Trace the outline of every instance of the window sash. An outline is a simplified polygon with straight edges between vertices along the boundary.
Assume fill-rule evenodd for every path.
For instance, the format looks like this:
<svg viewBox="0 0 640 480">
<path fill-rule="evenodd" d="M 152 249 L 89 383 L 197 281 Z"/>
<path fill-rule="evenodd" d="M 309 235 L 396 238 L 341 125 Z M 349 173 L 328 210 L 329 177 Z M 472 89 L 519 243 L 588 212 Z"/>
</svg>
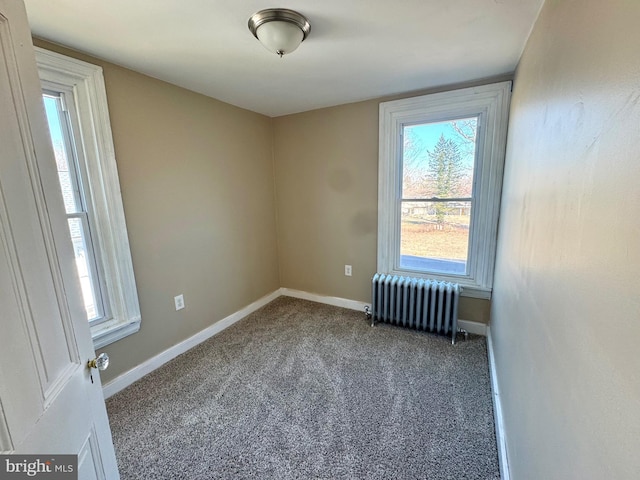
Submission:
<svg viewBox="0 0 640 480">
<path fill-rule="evenodd" d="M 106 293 L 104 290 L 104 282 L 100 279 L 97 256 L 97 250 L 92 239 L 88 215 L 86 212 L 77 212 L 79 213 L 67 214 L 67 220 L 78 219 L 80 222 L 80 227 L 83 240 L 86 246 L 88 274 L 91 287 L 95 303 L 96 314 L 92 317 L 88 316 L 88 320 L 91 325 L 96 325 L 109 319 L 105 314 L 107 302 L 105 302 Z M 71 230 L 70 221 L 69 224 Z"/>
<path fill-rule="evenodd" d="M 475 253 L 473 250 L 472 237 L 474 229 L 474 221 L 473 214 L 476 209 L 472 198 L 456 199 L 448 200 L 443 199 L 435 201 L 431 200 L 418 200 L 420 201 L 400 199 L 397 203 L 397 211 L 395 228 L 396 232 L 395 237 L 397 240 L 394 246 L 393 252 L 394 257 L 392 270 L 396 273 L 410 272 L 410 273 L 428 276 L 431 278 L 435 277 L 446 276 L 448 281 L 459 281 L 473 278 L 470 266 L 473 262 Z M 470 203 L 472 215 L 470 221 L 468 245 L 467 253 L 465 261 L 465 273 L 448 273 L 438 270 L 412 268 L 401 265 L 402 261 L 401 243 L 402 235 L 402 204 L 409 201 L 415 203 L 421 202 L 426 203 L 435 203 L 440 202 L 444 203 L 452 201 L 464 201 Z"/>
<path fill-rule="evenodd" d="M 471 109 L 462 114 L 458 112 L 454 114 L 432 114 L 426 111 L 424 113 L 424 120 L 412 121 L 411 125 L 443 123 L 469 118 L 477 118 L 475 148 L 473 164 L 474 170 L 472 193 L 472 197 L 453 197 L 449 198 L 435 197 L 428 199 L 415 199 L 415 201 L 432 202 L 467 201 L 472 202 L 467 254 L 464 273 L 449 273 L 437 270 L 410 268 L 401 265 L 401 228 L 402 220 L 400 212 L 395 217 L 396 240 L 393 249 L 393 270 L 397 273 L 407 272 L 421 276 L 440 279 L 453 282 L 474 282 L 477 268 L 477 261 L 478 249 L 474 242 L 474 232 L 479 208 L 472 208 L 478 195 L 477 188 L 477 180 L 479 173 L 483 171 L 483 150 L 479 147 L 483 143 L 480 133 L 486 130 L 484 123 L 486 118 L 486 111 Z M 397 186 L 398 191 L 396 195 L 397 208 L 401 209 L 402 202 L 408 200 L 402 197 L 403 186 L 402 181 L 404 166 L 404 156 L 403 141 L 405 122 L 397 122 L 397 140 L 399 147 L 394 160 L 397 174 L 400 182 Z"/>
<path fill-rule="evenodd" d="M 395 207 L 397 211 L 395 227 L 396 231 L 397 245 L 394 249 L 394 270 L 403 271 L 431 276 L 448 275 L 453 277 L 470 278 L 470 267 L 473 253 L 471 237 L 474 228 L 473 215 L 470 221 L 468 240 L 468 246 L 464 260 L 465 266 L 464 272 L 457 273 L 427 268 L 411 267 L 403 265 L 402 244 L 402 210 L 404 202 L 419 203 L 434 203 L 467 202 L 471 203 L 471 212 L 476 211 L 473 207 L 475 195 L 475 181 L 479 167 L 482 163 L 481 152 L 477 147 L 478 141 L 477 134 L 474 142 L 472 191 L 470 197 L 436 197 L 424 198 L 404 197 L 404 184 L 403 180 L 405 172 L 405 157 L 404 138 L 406 126 L 428 125 L 441 124 L 463 119 L 476 118 L 476 132 L 480 132 L 482 118 L 479 114 L 460 118 L 432 119 L 428 121 L 413 122 L 409 124 L 405 123 L 398 124 L 398 143 L 400 150 L 396 160 L 400 183 Z M 448 261 L 438 258 L 424 258 L 424 263 L 431 261 Z"/>
<path fill-rule="evenodd" d="M 449 246 L 448 252 L 454 257 L 444 258 L 434 255 L 422 255 L 418 253 L 402 252 L 405 245 L 404 230 L 404 223 L 406 204 L 413 205 L 424 203 L 434 204 L 441 203 L 451 203 L 448 199 L 435 202 L 427 200 L 422 202 L 406 201 L 400 201 L 399 225 L 397 225 L 399 242 L 397 256 L 394 264 L 396 271 L 411 272 L 430 276 L 447 275 L 462 277 L 469 275 L 470 249 L 471 245 L 470 236 L 473 226 L 470 218 L 466 238 L 467 245 L 464 254 L 464 260 L 455 258 L 456 251 L 455 242 L 455 232 L 450 232 L 447 242 Z M 437 239 L 432 237 L 426 240 L 434 243 L 423 242 L 427 249 L 438 248 L 439 243 Z M 470 199 L 464 202 L 471 212 L 474 208 L 473 203 Z M 464 264 L 464 270 L 457 272 L 462 260 Z M 412 243 L 410 249 L 421 248 Z M 411 231 L 406 231 L 407 235 L 411 235 Z M 459 206 L 449 208 L 461 208 Z"/>
<path fill-rule="evenodd" d="M 73 125 L 75 117 L 73 107 L 67 103 L 68 92 L 48 88 L 43 90 L 43 96 L 55 101 L 57 116 L 57 123 L 60 128 L 62 146 L 65 156 L 74 199 L 74 212 L 66 212 L 71 236 L 73 241 L 72 219 L 78 219 L 80 223 L 80 232 L 87 256 L 85 260 L 88 272 L 88 278 L 96 312 L 92 317 L 87 310 L 88 320 L 93 326 L 109 319 L 108 297 L 102 273 L 99 249 L 92 232 L 95 228 L 90 209 L 86 200 L 87 193 L 84 188 L 86 183 L 82 161 L 83 157 L 82 146 L 75 142 L 77 128 Z M 83 285 L 83 297 L 85 294 Z"/>
<path fill-rule="evenodd" d="M 473 196 L 471 197 L 445 197 L 447 198 L 442 197 L 422 198 L 400 198 L 399 201 L 404 202 L 412 202 L 417 203 L 422 202 L 426 203 L 449 202 L 473 202 Z"/>
</svg>

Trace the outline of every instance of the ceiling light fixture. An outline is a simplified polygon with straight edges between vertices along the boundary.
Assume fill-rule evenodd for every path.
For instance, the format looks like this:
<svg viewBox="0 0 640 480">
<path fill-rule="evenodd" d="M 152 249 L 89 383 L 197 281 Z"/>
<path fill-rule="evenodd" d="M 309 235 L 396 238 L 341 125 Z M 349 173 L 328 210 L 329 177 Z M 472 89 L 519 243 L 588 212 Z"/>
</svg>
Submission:
<svg viewBox="0 0 640 480">
<path fill-rule="evenodd" d="M 301 42 L 305 40 L 309 33 L 310 29 L 310 25 L 307 19 L 302 15 L 295 11 L 287 9 L 272 8 L 259 11 L 250 17 L 248 24 L 249 29 L 252 33 L 268 50 L 277 54 L 281 57 L 292 52 L 297 49 Z"/>
</svg>

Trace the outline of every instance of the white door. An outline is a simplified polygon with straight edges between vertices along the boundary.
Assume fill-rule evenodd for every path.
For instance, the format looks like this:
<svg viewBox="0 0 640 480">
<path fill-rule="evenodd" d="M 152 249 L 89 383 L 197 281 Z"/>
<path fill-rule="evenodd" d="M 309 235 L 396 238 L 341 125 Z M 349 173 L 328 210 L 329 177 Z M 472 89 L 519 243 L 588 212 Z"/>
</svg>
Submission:
<svg viewBox="0 0 640 480">
<path fill-rule="evenodd" d="M 0 0 L 0 383 L 0 449 L 3 453 L 78 454 L 80 479 L 119 479 L 117 467 L 98 371 L 93 370 L 93 383 L 86 363 L 95 356 L 83 306 L 55 165 L 42 103 L 40 84 L 24 5 L 18 0 Z"/>
</svg>

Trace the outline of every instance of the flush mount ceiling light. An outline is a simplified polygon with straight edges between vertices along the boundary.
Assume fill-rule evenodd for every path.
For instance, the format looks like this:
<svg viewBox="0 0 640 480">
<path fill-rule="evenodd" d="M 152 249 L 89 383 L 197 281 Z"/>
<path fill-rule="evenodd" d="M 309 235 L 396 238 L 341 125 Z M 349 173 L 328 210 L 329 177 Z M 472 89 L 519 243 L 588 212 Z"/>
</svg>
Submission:
<svg viewBox="0 0 640 480">
<path fill-rule="evenodd" d="M 281 57 L 292 52 L 297 49 L 301 42 L 305 40 L 309 33 L 310 29 L 310 25 L 307 19 L 299 13 L 294 10 L 273 8 L 262 10 L 256 13 L 249 19 L 248 26 L 253 35 L 270 51 L 276 53 Z"/>
</svg>

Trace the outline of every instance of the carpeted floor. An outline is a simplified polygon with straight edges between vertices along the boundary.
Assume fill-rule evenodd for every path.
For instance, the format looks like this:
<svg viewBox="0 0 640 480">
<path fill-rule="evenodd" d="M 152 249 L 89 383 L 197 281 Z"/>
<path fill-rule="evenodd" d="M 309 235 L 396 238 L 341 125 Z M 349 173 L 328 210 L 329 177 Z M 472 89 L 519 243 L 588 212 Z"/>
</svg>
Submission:
<svg viewBox="0 0 640 480">
<path fill-rule="evenodd" d="M 474 335 L 452 347 L 449 339 L 380 324 L 371 329 L 363 313 L 286 297 L 282 297 L 169 363 L 106 401 L 122 479 L 455 479 L 499 479 L 485 339 Z"/>
</svg>

